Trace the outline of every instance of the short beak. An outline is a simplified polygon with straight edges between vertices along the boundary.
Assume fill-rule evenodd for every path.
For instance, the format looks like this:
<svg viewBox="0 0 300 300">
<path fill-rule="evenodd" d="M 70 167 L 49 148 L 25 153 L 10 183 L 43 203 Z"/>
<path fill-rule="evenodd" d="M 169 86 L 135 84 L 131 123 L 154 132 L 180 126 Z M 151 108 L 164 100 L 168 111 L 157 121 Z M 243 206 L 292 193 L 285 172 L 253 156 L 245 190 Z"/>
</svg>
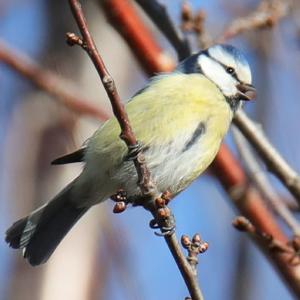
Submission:
<svg viewBox="0 0 300 300">
<path fill-rule="evenodd" d="M 241 83 L 237 85 L 239 100 L 250 101 L 250 100 L 254 100 L 256 97 L 256 90 L 252 85 L 243 83 Z"/>
</svg>

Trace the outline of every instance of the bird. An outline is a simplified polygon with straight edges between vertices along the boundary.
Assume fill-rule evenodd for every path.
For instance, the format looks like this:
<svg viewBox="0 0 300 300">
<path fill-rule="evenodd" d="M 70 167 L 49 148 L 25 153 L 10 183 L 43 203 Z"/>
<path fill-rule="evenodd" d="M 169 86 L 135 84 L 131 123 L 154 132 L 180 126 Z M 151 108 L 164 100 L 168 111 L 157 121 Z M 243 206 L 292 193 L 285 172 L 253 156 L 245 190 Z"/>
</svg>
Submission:
<svg viewBox="0 0 300 300">
<path fill-rule="evenodd" d="M 145 87 L 135 94 L 127 103 L 125 108 L 135 135 L 145 157 L 145 161 L 157 189 L 161 193 L 167 191 L 175 196 L 185 189 L 202 173 L 206 170 L 216 156 L 222 141 L 229 128 L 234 115 L 244 101 L 253 100 L 257 95 L 252 83 L 252 77 L 250 67 L 244 55 L 240 50 L 233 46 L 224 44 L 217 44 L 190 56 L 180 62 L 174 71 L 155 75 Z M 141 192 L 137 184 L 137 173 L 132 160 L 128 159 L 128 147 L 119 137 L 121 130 L 116 118 L 112 117 L 101 126 L 92 136 L 85 147 L 55 160 L 51 163 L 56 165 L 79 162 L 84 162 L 84 167 L 80 175 L 70 183 L 52 200 L 13 224 L 6 232 L 6 241 L 10 247 L 23 250 L 23 256 L 33 266 L 45 263 L 71 228 L 93 205 L 103 202 L 119 190 L 124 190 L 128 196 L 139 196 Z"/>
</svg>

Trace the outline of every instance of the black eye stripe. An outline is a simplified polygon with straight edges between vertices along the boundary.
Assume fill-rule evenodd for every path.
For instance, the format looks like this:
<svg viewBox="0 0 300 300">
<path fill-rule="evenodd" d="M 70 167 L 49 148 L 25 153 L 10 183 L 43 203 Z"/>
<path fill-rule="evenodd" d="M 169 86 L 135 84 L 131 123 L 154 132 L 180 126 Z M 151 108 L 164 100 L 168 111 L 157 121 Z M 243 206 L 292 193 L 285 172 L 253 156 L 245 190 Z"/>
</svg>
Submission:
<svg viewBox="0 0 300 300">
<path fill-rule="evenodd" d="M 241 81 L 238 77 L 236 73 L 234 68 L 233 68 L 229 66 L 227 66 L 216 59 L 214 57 L 210 56 L 209 52 L 206 49 L 205 51 L 201 52 L 205 55 L 222 66 L 226 73 L 227 72 L 228 74 L 227 70 L 228 68 L 232 68 L 234 71 L 233 73 L 230 73 L 231 76 L 239 82 L 241 83 Z"/>
<path fill-rule="evenodd" d="M 236 73 L 234 68 L 230 67 L 231 68 L 235 71 L 232 73 L 227 72 L 228 66 L 226 66 L 223 64 L 219 62 L 219 63 L 224 69 L 227 73 L 228 73 L 239 82 L 241 82 L 238 77 Z"/>
</svg>

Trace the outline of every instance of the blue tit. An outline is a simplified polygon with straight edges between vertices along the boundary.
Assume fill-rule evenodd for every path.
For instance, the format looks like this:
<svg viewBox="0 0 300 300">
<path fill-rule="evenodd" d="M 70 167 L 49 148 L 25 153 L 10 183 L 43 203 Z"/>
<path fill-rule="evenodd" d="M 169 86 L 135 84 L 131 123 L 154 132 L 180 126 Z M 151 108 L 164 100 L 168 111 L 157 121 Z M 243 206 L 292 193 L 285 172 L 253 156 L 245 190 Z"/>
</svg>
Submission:
<svg viewBox="0 0 300 300">
<path fill-rule="evenodd" d="M 160 192 L 170 191 L 172 195 L 176 195 L 190 185 L 210 164 L 218 152 L 221 142 L 231 123 L 234 113 L 239 107 L 242 100 L 249 100 L 255 98 L 255 90 L 251 84 L 251 72 L 247 61 L 239 50 L 230 45 L 215 45 L 183 60 L 173 72 L 159 75 L 151 79 L 148 85 L 130 99 L 125 107 L 134 132 L 141 145 L 151 175 Z M 32 266 L 46 262 L 66 234 L 84 213 L 92 206 L 103 201 L 121 189 L 127 192 L 128 197 L 141 194 L 137 184 L 137 175 L 133 162 L 126 159 L 128 150 L 124 142 L 119 139 L 120 129 L 117 120 L 113 117 L 101 126 L 89 140 L 87 147 L 55 160 L 53 164 L 59 164 L 83 161 L 85 165 L 82 173 L 58 194 L 54 199 L 11 226 L 6 233 L 6 241 L 11 247 L 23 249 L 24 256 Z"/>
</svg>

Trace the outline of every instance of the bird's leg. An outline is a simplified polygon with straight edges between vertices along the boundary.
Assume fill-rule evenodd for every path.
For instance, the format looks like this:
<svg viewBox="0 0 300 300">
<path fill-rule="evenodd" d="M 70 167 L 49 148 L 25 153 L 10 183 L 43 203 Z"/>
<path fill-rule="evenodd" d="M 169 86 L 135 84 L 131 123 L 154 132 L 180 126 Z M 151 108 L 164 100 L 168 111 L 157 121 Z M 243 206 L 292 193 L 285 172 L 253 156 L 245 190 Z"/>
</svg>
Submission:
<svg viewBox="0 0 300 300">
<path fill-rule="evenodd" d="M 156 228 L 154 229 L 160 228 L 161 232 L 155 232 L 156 235 L 160 236 L 164 236 L 173 234 L 175 230 L 175 220 L 174 216 L 171 211 L 167 206 L 167 205 L 171 199 L 171 193 L 167 191 L 162 194 L 160 198 L 159 196 L 155 201 L 154 207 L 152 206 L 150 210 L 154 216 L 154 217 L 153 221 L 152 219 L 149 224 L 151 228 Z"/>
</svg>

